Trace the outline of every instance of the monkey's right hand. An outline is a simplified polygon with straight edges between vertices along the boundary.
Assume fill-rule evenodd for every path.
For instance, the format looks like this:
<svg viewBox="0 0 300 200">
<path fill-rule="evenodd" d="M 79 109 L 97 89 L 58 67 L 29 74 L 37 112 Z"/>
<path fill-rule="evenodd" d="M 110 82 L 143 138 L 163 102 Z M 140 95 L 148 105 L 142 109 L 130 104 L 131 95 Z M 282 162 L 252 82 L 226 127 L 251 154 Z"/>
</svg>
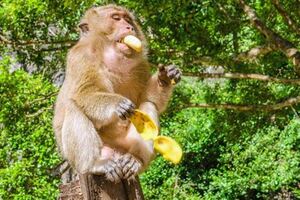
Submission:
<svg viewBox="0 0 300 200">
<path fill-rule="evenodd" d="M 135 107 L 136 107 L 135 104 L 128 99 L 123 99 L 119 104 L 116 111 L 117 115 L 123 120 L 126 120 L 128 118 L 132 115 L 133 115 Z"/>
<path fill-rule="evenodd" d="M 122 170 L 117 163 L 116 163 L 112 160 L 108 160 L 104 165 L 96 166 L 93 168 L 92 173 L 101 175 L 99 174 L 105 175 L 106 178 L 112 182 L 116 183 L 120 182 L 120 181 L 123 176 Z"/>
</svg>

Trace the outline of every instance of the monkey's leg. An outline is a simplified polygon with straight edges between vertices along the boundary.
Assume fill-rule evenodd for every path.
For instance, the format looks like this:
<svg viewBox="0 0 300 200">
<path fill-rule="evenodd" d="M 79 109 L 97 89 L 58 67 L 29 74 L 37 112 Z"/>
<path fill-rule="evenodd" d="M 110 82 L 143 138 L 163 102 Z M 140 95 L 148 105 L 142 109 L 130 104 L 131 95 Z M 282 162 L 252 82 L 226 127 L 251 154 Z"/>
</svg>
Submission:
<svg viewBox="0 0 300 200">
<path fill-rule="evenodd" d="M 131 144 L 127 147 L 128 149 L 128 153 L 119 157 L 116 161 L 119 164 L 124 176 L 123 178 L 128 178 L 133 177 L 145 170 L 149 166 L 150 162 L 154 159 L 155 155 L 152 141 L 145 141 L 140 135 L 137 131 L 135 127 L 131 124 L 128 130 L 126 137 L 122 141 L 124 146 Z M 145 102 L 140 105 L 139 109 L 149 114 L 156 124 L 159 127 L 158 114 L 156 108 L 153 103 L 149 102 Z"/>
<path fill-rule="evenodd" d="M 74 102 L 70 101 L 68 103 L 62 128 L 62 151 L 63 155 L 67 158 L 71 165 L 80 173 L 105 174 L 108 179 L 114 182 L 118 182 L 123 175 L 122 174 L 121 170 L 118 166 L 113 160 L 107 159 L 101 159 L 101 150 L 103 146 L 101 139 L 95 129 L 92 122 L 87 118 L 75 104 Z"/>
</svg>

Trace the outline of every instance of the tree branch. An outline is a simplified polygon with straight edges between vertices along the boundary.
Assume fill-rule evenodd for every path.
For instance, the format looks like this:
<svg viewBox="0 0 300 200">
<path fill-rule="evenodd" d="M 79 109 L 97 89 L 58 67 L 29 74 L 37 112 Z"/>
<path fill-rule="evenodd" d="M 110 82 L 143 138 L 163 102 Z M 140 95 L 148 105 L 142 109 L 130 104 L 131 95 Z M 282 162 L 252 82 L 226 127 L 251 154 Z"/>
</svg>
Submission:
<svg viewBox="0 0 300 200">
<path fill-rule="evenodd" d="M 297 25 L 297 24 L 289 15 L 280 4 L 281 3 L 277 0 L 273 0 L 271 1 L 272 3 L 278 11 L 290 28 L 296 32 L 298 34 L 300 34 L 300 29 Z"/>
<path fill-rule="evenodd" d="M 53 106 L 48 106 L 50 107 L 44 107 L 37 111 L 37 112 L 30 114 L 25 115 L 26 118 L 32 118 L 37 116 L 43 113 L 44 112 L 51 110 L 53 110 Z"/>
<path fill-rule="evenodd" d="M 41 40 L 39 41 L 35 40 L 21 41 L 23 40 L 17 41 L 12 41 L 8 39 L 3 35 L 0 34 L 0 43 L 5 44 L 16 46 L 26 46 L 43 45 L 52 45 L 56 44 L 67 45 L 73 45 L 78 41 L 74 40 L 67 40 L 49 41 L 45 41 Z"/>
<path fill-rule="evenodd" d="M 51 97 L 56 96 L 58 95 L 58 91 L 53 91 L 55 92 L 52 92 L 48 94 L 44 95 L 40 95 L 42 96 L 40 98 L 36 98 L 36 99 L 29 101 L 31 102 L 26 101 L 25 104 L 26 105 L 31 105 L 29 104 L 33 105 L 33 104 L 42 102 L 46 100 L 49 100 Z"/>
<path fill-rule="evenodd" d="M 267 45 L 258 46 L 251 49 L 245 52 L 243 52 L 239 54 L 234 58 L 233 59 L 237 61 L 242 61 L 253 60 L 260 56 L 262 56 L 274 50 L 271 45 L 267 44 Z"/>
<path fill-rule="evenodd" d="M 272 43 L 280 50 L 290 59 L 291 59 L 295 67 L 295 70 L 298 75 L 300 75 L 300 53 L 294 45 L 290 42 L 286 40 L 276 33 L 271 30 L 258 18 L 256 13 L 255 12 L 251 7 L 246 4 L 244 0 L 239 0 L 241 6 L 244 11 L 249 18 L 250 21 L 253 26 L 259 31 L 267 37 L 270 41 Z"/>
<path fill-rule="evenodd" d="M 196 58 L 192 63 L 192 64 L 196 64 L 197 66 L 197 64 L 205 66 L 220 66 L 221 64 L 217 61 L 211 57 L 209 56 L 204 56 L 202 57 Z"/>
<path fill-rule="evenodd" d="M 267 45 L 263 45 L 255 47 L 252 48 L 247 51 L 240 53 L 237 55 L 232 57 L 231 59 L 235 61 L 243 62 L 247 61 L 247 62 L 251 61 L 250 62 L 256 59 L 261 56 L 263 56 L 275 50 L 274 45 L 266 44 Z M 203 56 L 198 58 L 191 63 L 195 64 L 199 64 L 205 66 L 223 66 L 225 65 L 215 60 L 211 57 L 207 56 Z"/>
<path fill-rule="evenodd" d="M 188 76 L 190 76 L 200 78 L 218 78 L 237 79 L 249 79 L 263 81 L 269 82 L 273 82 L 287 84 L 291 84 L 300 85 L 300 79 L 283 79 L 272 77 L 266 75 L 256 74 L 252 74 L 234 73 L 197 73 L 183 72 L 183 75 Z"/>
<path fill-rule="evenodd" d="M 300 103 L 300 96 L 296 96 L 298 97 L 295 97 L 288 99 L 287 100 L 276 104 L 268 105 L 247 105 L 227 104 L 209 104 L 205 103 L 191 104 L 184 106 L 184 108 L 203 108 L 222 109 L 227 109 L 241 111 L 273 111 L 282 109 L 286 107 L 294 105 Z"/>
</svg>

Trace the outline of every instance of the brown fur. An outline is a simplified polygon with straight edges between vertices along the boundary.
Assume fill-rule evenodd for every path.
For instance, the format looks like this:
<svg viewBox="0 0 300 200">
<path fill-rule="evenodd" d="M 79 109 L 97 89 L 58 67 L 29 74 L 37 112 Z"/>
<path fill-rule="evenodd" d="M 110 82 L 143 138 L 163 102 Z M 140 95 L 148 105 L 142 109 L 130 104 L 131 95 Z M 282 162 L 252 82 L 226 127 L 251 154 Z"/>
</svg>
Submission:
<svg viewBox="0 0 300 200">
<path fill-rule="evenodd" d="M 149 64 L 146 57 L 146 40 L 140 28 L 136 22 L 132 14 L 123 8 L 112 5 L 102 7 L 92 8 L 87 11 L 80 23 L 80 28 L 85 27 L 81 33 L 81 37 L 79 41 L 68 53 L 67 61 L 66 78 L 58 96 L 55 109 L 54 123 L 54 127 L 57 143 L 62 154 L 70 163 L 75 169 L 81 173 L 89 172 L 96 173 L 95 169 L 99 165 L 103 165 L 111 158 L 104 155 L 108 149 L 123 153 L 129 153 L 141 161 L 143 170 L 147 167 L 154 156 L 153 146 L 151 142 L 143 140 L 128 120 L 122 120 L 117 116 L 115 111 L 122 100 L 126 98 L 130 100 L 139 108 L 147 112 L 155 120 L 158 126 L 158 113 L 164 109 L 171 94 L 172 86 L 162 87 L 158 86 L 157 74 L 151 76 L 149 68 Z M 120 52 L 114 44 L 113 39 L 119 35 L 127 26 L 126 22 L 122 21 L 115 22 L 109 15 L 112 12 L 120 12 L 130 18 L 130 24 L 134 29 L 136 36 L 142 40 L 144 49 L 142 53 L 133 52 L 127 55 Z"/>
</svg>

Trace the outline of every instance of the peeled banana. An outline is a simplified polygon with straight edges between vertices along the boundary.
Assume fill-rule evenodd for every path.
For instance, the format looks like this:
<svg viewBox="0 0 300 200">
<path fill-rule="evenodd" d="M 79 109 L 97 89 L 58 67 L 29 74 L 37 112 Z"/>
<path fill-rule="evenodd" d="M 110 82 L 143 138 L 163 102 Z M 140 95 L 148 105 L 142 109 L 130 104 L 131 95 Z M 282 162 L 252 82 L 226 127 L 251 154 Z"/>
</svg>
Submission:
<svg viewBox="0 0 300 200">
<path fill-rule="evenodd" d="M 145 113 L 140 110 L 136 109 L 134 113 L 130 118 L 130 120 L 137 130 L 145 140 L 153 140 L 154 144 L 154 149 L 159 153 L 167 160 L 175 164 L 179 163 L 182 157 L 182 150 L 178 143 L 176 141 L 169 137 L 165 136 L 158 136 L 158 128 L 154 122 L 149 115 Z"/>
<path fill-rule="evenodd" d="M 124 36 L 123 43 L 127 45 L 131 48 L 138 52 L 141 52 L 142 48 L 142 44 L 140 40 L 136 37 L 132 35 L 129 35 L 125 37 Z"/>
</svg>

